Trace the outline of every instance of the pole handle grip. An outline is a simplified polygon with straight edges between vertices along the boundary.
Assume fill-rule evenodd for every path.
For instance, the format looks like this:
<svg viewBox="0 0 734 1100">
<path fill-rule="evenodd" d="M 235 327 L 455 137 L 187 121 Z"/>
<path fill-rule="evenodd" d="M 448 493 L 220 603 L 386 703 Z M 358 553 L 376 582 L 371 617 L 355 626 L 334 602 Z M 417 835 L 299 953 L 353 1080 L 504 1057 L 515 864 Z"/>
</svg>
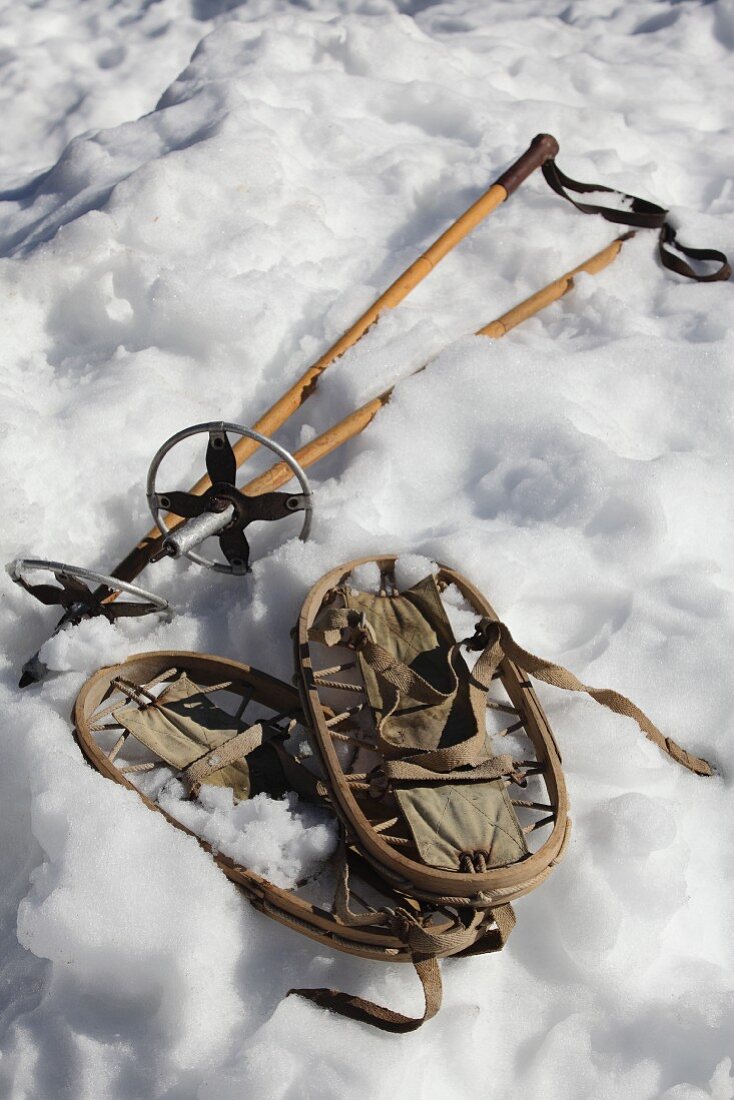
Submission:
<svg viewBox="0 0 734 1100">
<path fill-rule="evenodd" d="M 547 161 L 553 159 L 558 154 L 559 148 L 558 142 L 552 135 L 541 133 L 534 138 L 528 148 L 517 161 L 513 164 L 497 179 L 496 183 L 504 188 L 509 197 L 531 173 Z"/>
</svg>

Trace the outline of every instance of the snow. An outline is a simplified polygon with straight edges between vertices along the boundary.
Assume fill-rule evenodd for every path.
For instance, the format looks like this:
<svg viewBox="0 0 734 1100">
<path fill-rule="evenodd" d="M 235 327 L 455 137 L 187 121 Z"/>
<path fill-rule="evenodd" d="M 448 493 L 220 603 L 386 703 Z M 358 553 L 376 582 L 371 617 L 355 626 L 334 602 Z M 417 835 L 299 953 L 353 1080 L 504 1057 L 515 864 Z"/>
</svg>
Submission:
<svg viewBox="0 0 734 1100">
<path fill-rule="evenodd" d="M 534 176 L 329 372 L 303 412 L 277 434 L 292 449 L 433 357 L 429 369 L 404 382 L 364 435 L 311 471 L 318 507 L 311 541 L 297 541 L 298 518 L 256 534 L 254 575 L 243 581 L 165 560 L 140 578 L 178 608 L 175 619 L 87 623 L 42 650 L 57 675 L 19 694 L 18 669 L 47 636 L 56 618 L 3 578 L 0 767 L 0 1093 L 16 1100 L 229 1100 L 234 1097 L 542 1097 L 546 1100 L 733 1100 L 732 807 L 732 320 L 731 283 L 689 284 L 657 267 L 651 233 L 630 240 L 612 266 L 497 343 L 467 335 L 612 240 L 615 227 L 577 214 Z M 5 140 L 0 158 L 0 294 L 3 340 L 3 559 L 38 555 L 108 571 L 149 527 L 144 488 L 148 461 L 171 432 L 211 418 L 251 423 L 542 130 L 558 137 L 564 171 L 669 205 L 684 243 L 734 251 L 732 164 L 734 5 L 733 1 L 419 0 L 250 0 L 24 1 L 0 11 L 0 86 Z M 673 766 L 626 721 L 581 698 L 541 691 L 564 756 L 575 831 L 565 861 L 545 884 L 517 904 L 518 926 L 501 956 L 444 963 L 444 1009 L 413 1036 L 382 1035 L 283 995 L 292 986 L 333 986 L 415 1013 L 420 998 L 410 970 L 333 954 L 254 912 L 201 848 L 82 762 L 67 719 L 76 691 L 95 668 L 146 648 L 194 649 L 248 661 L 288 680 L 292 674 L 290 630 L 309 585 L 343 560 L 401 551 L 408 581 L 432 558 L 457 567 L 484 590 L 521 645 L 565 664 L 586 682 L 624 691 L 675 741 L 716 762 L 720 775 L 704 781 Z M 203 450 L 192 443 L 171 469 L 183 489 L 202 473 Z M 310 845 L 289 831 L 299 860 Z"/>
<path fill-rule="evenodd" d="M 184 800 L 185 790 L 183 784 L 173 779 L 159 792 L 156 800 L 161 807 L 223 854 L 282 888 L 291 888 L 324 870 L 326 862 L 335 851 L 337 838 L 336 824 L 327 814 L 300 802 L 295 794 L 289 792 L 283 800 L 277 800 L 260 793 L 249 800 L 234 804 L 231 789 L 204 786 L 196 803 Z"/>
</svg>

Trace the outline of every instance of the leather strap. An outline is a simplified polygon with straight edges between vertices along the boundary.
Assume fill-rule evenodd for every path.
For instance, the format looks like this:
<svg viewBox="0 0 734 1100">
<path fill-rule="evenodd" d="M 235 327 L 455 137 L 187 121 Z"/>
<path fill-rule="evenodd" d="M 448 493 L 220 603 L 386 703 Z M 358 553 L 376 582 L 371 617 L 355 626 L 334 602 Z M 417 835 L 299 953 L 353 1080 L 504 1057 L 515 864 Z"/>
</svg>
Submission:
<svg viewBox="0 0 734 1100">
<path fill-rule="evenodd" d="M 669 211 L 657 204 L 603 185 L 584 183 L 572 179 L 560 170 L 552 158 L 541 164 L 541 171 L 552 190 L 572 204 L 579 211 L 586 214 L 598 214 L 608 221 L 637 228 L 659 229 L 658 249 L 660 260 L 664 267 L 697 282 L 708 282 L 728 280 L 733 272 L 725 253 L 715 249 L 688 248 L 677 241 L 676 232 L 667 220 Z M 578 195 L 604 193 L 621 197 L 628 204 L 626 208 L 619 209 L 576 199 L 569 192 Z M 694 260 L 715 262 L 720 265 L 715 271 L 707 274 L 699 274 L 684 260 L 680 254 Z"/>
<path fill-rule="evenodd" d="M 263 743 L 265 732 L 262 723 L 255 723 L 219 746 L 208 751 L 185 768 L 182 774 L 191 795 L 197 794 L 202 783 L 213 774 L 238 760 L 246 757 Z"/>
</svg>

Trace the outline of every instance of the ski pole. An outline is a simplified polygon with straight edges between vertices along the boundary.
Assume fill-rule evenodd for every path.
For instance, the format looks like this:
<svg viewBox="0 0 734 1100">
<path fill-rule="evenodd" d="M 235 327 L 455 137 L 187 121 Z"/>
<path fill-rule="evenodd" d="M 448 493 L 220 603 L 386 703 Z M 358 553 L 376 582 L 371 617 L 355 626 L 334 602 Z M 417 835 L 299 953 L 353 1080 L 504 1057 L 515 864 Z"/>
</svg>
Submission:
<svg viewBox="0 0 734 1100">
<path fill-rule="evenodd" d="M 515 191 L 531 173 L 554 158 L 558 151 L 558 143 L 550 134 L 538 134 L 525 152 L 455 221 L 391 285 L 347 331 L 335 344 L 324 353 L 256 423 L 254 430 L 262 435 L 272 435 L 304 402 L 314 390 L 318 379 L 328 366 L 358 342 L 386 309 L 394 308 L 418 285 L 449 252 Z M 163 536 L 155 526 L 133 548 L 113 570 L 111 577 L 130 583 L 142 572 L 163 544 Z M 259 445 L 245 436 L 233 448 L 237 469 L 241 466 Z M 193 486 L 190 493 L 203 495 L 212 483 L 206 475 Z M 25 666 L 20 686 L 33 682 L 36 677 L 31 668 L 32 661 Z M 170 514 L 163 522 L 170 529 L 177 527 L 183 520 Z M 117 594 L 105 595 L 105 588 L 94 593 L 106 601 L 113 602 Z M 71 619 L 68 612 L 61 617 L 57 630 Z"/>
<path fill-rule="evenodd" d="M 525 152 L 454 222 L 431 245 L 369 308 L 275 403 L 253 426 L 254 431 L 270 437 L 288 420 L 313 392 L 318 379 L 327 367 L 358 342 L 385 310 L 394 308 L 426 277 L 441 260 L 506 199 L 538 168 L 558 153 L 558 143 L 550 134 L 538 134 Z M 161 535 L 157 528 L 152 528 L 136 547 L 113 570 L 113 576 L 129 581 L 140 573 L 160 545 Z M 259 446 L 251 439 L 242 437 L 233 447 L 238 469 Z M 210 479 L 205 475 L 191 488 L 190 493 L 201 494 L 211 485 Z M 170 515 L 164 522 L 172 529 L 181 521 Z"/>
<path fill-rule="evenodd" d="M 631 232 L 618 238 L 602 250 L 526 299 L 498 318 L 478 330 L 475 334 L 499 339 L 512 329 L 562 297 L 573 287 L 575 276 L 581 273 L 594 275 L 614 261 L 625 241 L 635 234 Z M 303 469 L 309 467 L 361 433 L 389 401 L 394 391 L 393 386 L 365 404 L 294 453 L 294 458 Z M 292 478 L 293 473 L 286 463 L 279 462 L 247 484 L 242 491 L 254 496 L 280 488 Z M 426 369 L 427 363 L 411 374 L 411 377 Z"/>
<path fill-rule="evenodd" d="M 631 231 L 617 238 L 605 248 L 529 297 L 499 318 L 478 330 L 476 334 L 498 339 L 515 327 L 562 297 L 574 286 L 574 276 L 583 273 L 594 275 L 608 266 L 618 255 L 624 242 L 634 236 L 635 232 Z"/>
<path fill-rule="evenodd" d="M 627 233 L 561 277 L 540 290 L 494 321 L 478 330 L 477 334 L 500 338 L 513 328 L 563 296 L 573 285 L 574 276 L 582 272 L 595 274 L 610 264 L 617 256 L 624 241 L 635 234 Z M 293 456 L 302 468 L 308 468 L 362 432 L 391 397 L 395 387 L 393 386 L 365 404 L 302 448 Z M 146 567 L 153 555 L 162 545 L 163 537 L 156 527 L 134 548 L 112 574 L 118 580 L 130 582 Z M 294 473 L 285 462 L 279 462 L 243 487 L 249 496 L 255 496 L 278 489 L 287 483 Z M 40 678 L 40 663 L 37 654 L 24 665 L 19 687 L 24 687 Z M 70 620 L 67 612 L 58 623 L 57 630 Z M 182 521 L 170 516 L 172 529 Z M 112 594 L 102 602 L 113 602 L 117 595 Z M 419 374 L 429 364 L 425 364 L 412 374 Z M 103 597 L 106 589 L 101 589 L 98 594 Z"/>
<path fill-rule="evenodd" d="M 634 234 L 628 233 L 622 236 L 494 321 L 478 330 L 477 334 L 498 338 L 517 325 L 560 298 L 571 289 L 575 276 L 582 272 L 595 275 L 615 259 L 625 241 Z M 352 413 L 295 453 L 294 457 L 303 468 L 307 468 L 363 431 L 381 408 L 388 403 L 394 389 L 392 387 Z M 128 582 L 134 580 L 145 567 L 162 543 L 162 536 L 158 528 L 153 528 L 113 571 L 112 575 Z M 250 495 L 256 495 L 279 488 L 290 480 L 292 473 L 286 463 L 278 463 L 244 486 L 244 490 Z M 190 491 L 197 493 L 209 487 L 209 479 L 205 476 Z M 182 521 L 176 517 L 170 515 L 165 522 L 172 530 Z M 233 449 L 240 465 L 237 445 Z"/>
<path fill-rule="evenodd" d="M 538 134 L 517 161 L 498 178 L 483 195 L 441 234 L 419 258 L 413 262 L 367 310 L 275 403 L 253 426 L 254 430 L 271 437 L 296 411 L 311 394 L 319 377 L 327 367 L 357 343 L 378 320 L 384 311 L 395 308 L 435 267 L 446 255 L 517 189 L 524 180 L 558 152 L 558 143 L 550 134 Z M 239 466 L 257 449 L 258 443 L 244 437 L 233 448 Z M 207 479 L 202 479 L 192 491 L 208 487 Z"/>
</svg>

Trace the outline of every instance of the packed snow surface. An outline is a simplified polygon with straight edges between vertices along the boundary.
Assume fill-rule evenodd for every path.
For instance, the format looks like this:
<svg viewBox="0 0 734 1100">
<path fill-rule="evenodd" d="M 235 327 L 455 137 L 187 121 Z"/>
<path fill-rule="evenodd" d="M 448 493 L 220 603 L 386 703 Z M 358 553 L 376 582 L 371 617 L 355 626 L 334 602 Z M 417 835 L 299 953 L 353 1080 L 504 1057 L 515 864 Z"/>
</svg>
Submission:
<svg viewBox="0 0 734 1100">
<path fill-rule="evenodd" d="M 326 375 L 317 393 L 276 438 L 293 449 L 431 358 L 429 369 L 405 382 L 363 436 L 312 469 L 318 507 L 312 541 L 298 542 L 296 518 L 254 533 L 257 558 L 251 578 L 229 578 L 166 560 L 140 578 L 179 609 L 174 620 L 91 621 L 43 648 L 55 676 L 19 694 L 18 668 L 47 638 L 56 616 L 4 579 L 2 597 L 0 1094 L 16 1100 L 173 1100 L 538 1097 L 548 1100 L 730 1100 L 734 1097 L 733 748 L 732 284 L 689 284 L 657 266 L 650 232 L 627 242 L 615 264 L 497 343 L 469 334 L 612 240 L 615 227 L 573 211 L 534 176 Z M 734 3 L 730 0 L 438 0 L 159 0 L 21 0 L 0 10 L 2 406 L 3 554 L 52 557 L 108 572 L 148 527 L 144 476 L 153 453 L 172 431 L 212 418 L 251 423 L 542 130 L 559 138 L 563 170 L 670 206 L 684 242 L 733 251 Z M 624 691 L 674 740 L 717 763 L 718 776 L 701 780 L 670 763 L 627 721 L 580 697 L 541 691 L 564 756 L 575 833 L 565 860 L 546 884 L 517 903 L 518 926 L 502 955 L 444 963 L 445 1005 L 436 1020 L 404 1038 L 375 1032 L 283 994 L 293 986 L 334 986 L 412 1013 L 421 1009 L 411 970 L 337 955 L 254 912 L 198 844 L 83 763 L 67 718 L 77 690 L 94 669 L 146 648 L 194 649 L 241 659 L 290 679 L 291 627 L 310 583 L 343 560 L 391 550 L 453 564 L 482 588 L 523 646 L 570 666 L 583 681 Z M 185 488 L 202 473 L 203 449 L 193 443 L 171 461 L 169 487 Z M 303 849 L 282 806 L 269 840 Z"/>
</svg>

